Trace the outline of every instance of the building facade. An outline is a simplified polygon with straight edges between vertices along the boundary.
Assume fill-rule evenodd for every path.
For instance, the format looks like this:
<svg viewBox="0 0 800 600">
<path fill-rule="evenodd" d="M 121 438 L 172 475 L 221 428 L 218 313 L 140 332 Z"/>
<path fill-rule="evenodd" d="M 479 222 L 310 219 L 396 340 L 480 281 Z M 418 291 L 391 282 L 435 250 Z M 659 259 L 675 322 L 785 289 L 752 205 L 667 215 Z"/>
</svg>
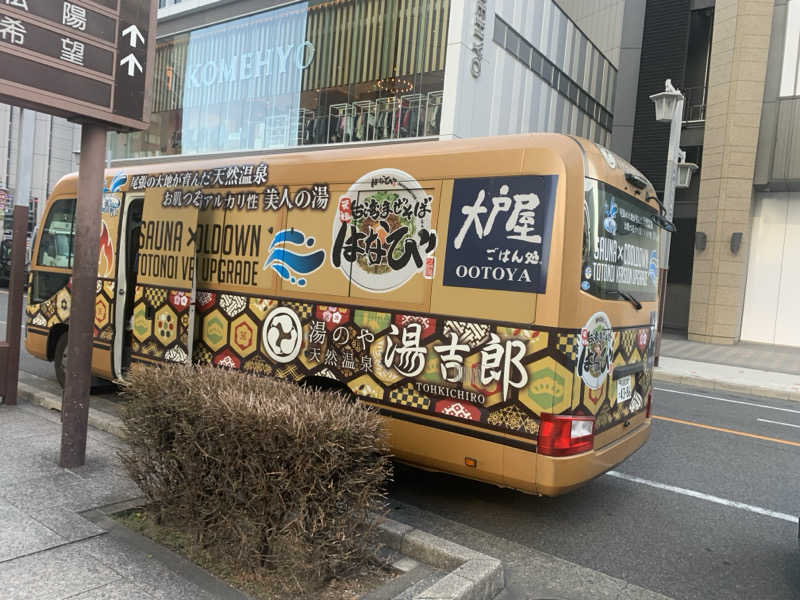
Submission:
<svg viewBox="0 0 800 600">
<path fill-rule="evenodd" d="M 741 338 L 750 341 L 800 347 L 800 325 L 792 307 L 800 292 L 800 279 L 797 275 L 800 262 L 800 0 L 776 0 L 772 11 L 770 27 L 768 10 L 763 11 L 761 31 L 770 30 L 764 91 L 759 123 L 753 184 L 751 241 L 747 269 L 747 284 L 743 300 Z"/>
<path fill-rule="evenodd" d="M 35 112 L 35 125 L 34 154 L 32 164 L 31 196 L 29 200 L 29 231 L 30 233 L 41 215 L 46 199 L 56 182 L 64 175 L 77 169 L 79 162 L 80 140 L 80 126 L 60 118 Z M 0 103 L 0 189 L 7 190 L 13 199 L 17 185 L 17 142 L 21 112 L 19 108 Z M 0 235 L 10 234 L 12 226 L 12 206 L 3 205 L 1 214 L 0 225 L 3 229 Z"/>
<path fill-rule="evenodd" d="M 113 158 L 131 159 L 160 156 L 240 152 L 347 143 L 369 143 L 421 138 L 458 138 L 535 131 L 558 131 L 582 136 L 611 146 L 619 68 L 608 53 L 620 56 L 622 28 L 602 28 L 593 40 L 576 22 L 594 23 L 595 19 L 581 10 L 592 3 L 612 20 L 621 19 L 625 3 L 643 4 L 645 0 L 597 0 L 565 7 L 551 0 L 338 0 L 277 1 L 167 0 L 160 7 L 154 81 L 152 125 L 146 132 L 111 137 Z M 632 99 L 636 86 L 627 91 Z"/>
<path fill-rule="evenodd" d="M 726 344 L 742 341 L 800 347 L 800 324 L 791 312 L 792 300 L 800 291 L 795 271 L 800 257 L 800 77 L 798 70 L 798 41 L 800 37 L 800 0 L 647 0 L 633 143 L 632 161 L 649 176 L 658 191 L 663 190 L 669 126 L 655 122 L 649 95 L 663 90 L 663 80 L 668 77 L 686 96 L 681 143 L 689 161 L 701 164 L 689 189 L 676 193 L 675 218 L 679 231 L 673 238 L 664 326 L 687 332 L 690 340 Z"/>
</svg>

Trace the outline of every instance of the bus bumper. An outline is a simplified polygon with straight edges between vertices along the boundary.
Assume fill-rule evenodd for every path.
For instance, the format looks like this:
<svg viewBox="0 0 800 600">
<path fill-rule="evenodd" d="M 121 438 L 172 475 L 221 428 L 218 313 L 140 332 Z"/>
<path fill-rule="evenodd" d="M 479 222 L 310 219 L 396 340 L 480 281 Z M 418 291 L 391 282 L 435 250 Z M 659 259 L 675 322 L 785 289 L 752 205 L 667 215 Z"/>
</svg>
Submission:
<svg viewBox="0 0 800 600">
<path fill-rule="evenodd" d="M 43 360 L 47 360 L 47 349 L 48 335 L 33 331 L 29 328 L 27 328 L 24 342 L 26 351 L 32 355 Z"/>
<path fill-rule="evenodd" d="M 600 448 L 579 455 L 564 457 L 556 457 L 537 455 L 536 478 L 536 493 L 548 496 L 558 496 L 579 487 L 591 479 L 603 474 L 622 462 L 645 443 L 650 436 L 651 420 L 647 419 L 634 429 L 622 437 Z"/>
</svg>

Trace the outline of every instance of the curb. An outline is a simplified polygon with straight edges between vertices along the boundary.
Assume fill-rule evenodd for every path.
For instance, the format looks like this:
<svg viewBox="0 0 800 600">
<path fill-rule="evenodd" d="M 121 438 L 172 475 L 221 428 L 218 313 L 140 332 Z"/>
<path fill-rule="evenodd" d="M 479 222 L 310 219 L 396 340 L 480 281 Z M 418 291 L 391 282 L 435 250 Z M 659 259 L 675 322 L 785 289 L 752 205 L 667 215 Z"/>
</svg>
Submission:
<svg viewBox="0 0 800 600">
<path fill-rule="evenodd" d="M 62 398 L 55 394 L 37 389 L 36 387 L 19 381 L 18 384 L 18 396 L 32 404 L 51 410 L 62 411 Z M 117 417 L 89 408 L 88 424 L 97 429 L 111 434 L 121 439 L 127 439 L 127 432 L 121 420 Z"/>
<path fill-rule="evenodd" d="M 800 401 L 800 390 L 787 389 L 783 387 L 758 386 L 745 384 L 738 384 L 729 380 L 723 380 L 660 370 L 657 366 L 653 373 L 653 381 L 660 383 L 670 383 L 683 385 L 696 388 L 701 387 L 711 391 L 733 393 L 744 395 L 751 395 L 766 398 L 777 398 L 785 400 Z"/>
<path fill-rule="evenodd" d="M 420 562 L 442 569 L 450 571 L 447 575 L 422 592 L 414 596 L 414 600 L 490 600 L 498 595 L 505 587 L 504 573 L 502 561 L 388 518 L 382 518 L 378 526 L 381 533 L 381 541 L 390 548 Z"/>
<path fill-rule="evenodd" d="M 235 588 L 215 575 L 192 562 L 182 555 L 119 523 L 112 518 L 113 514 L 142 506 L 145 502 L 145 498 L 138 498 L 78 513 L 81 517 L 105 530 L 105 534 L 123 544 L 128 548 L 138 551 L 162 564 L 165 568 L 188 581 L 218 600 L 253 600 L 252 596 Z"/>
</svg>

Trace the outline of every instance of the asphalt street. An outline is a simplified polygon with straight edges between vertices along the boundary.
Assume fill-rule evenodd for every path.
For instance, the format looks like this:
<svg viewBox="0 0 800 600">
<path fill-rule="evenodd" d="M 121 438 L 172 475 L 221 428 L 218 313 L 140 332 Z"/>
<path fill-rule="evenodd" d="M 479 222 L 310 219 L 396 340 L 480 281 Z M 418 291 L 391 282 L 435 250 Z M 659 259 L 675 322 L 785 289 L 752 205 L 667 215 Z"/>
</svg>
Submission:
<svg viewBox="0 0 800 600">
<path fill-rule="evenodd" d="M 55 381 L 55 376 L 52 363 L 37 359 L 25 352 L 24 345 L 24 336 L 21 340 L 20 369 L 33 374 Z M 6 340 L 7 311 L 8 303 L 8 290 L 3 283 L 4 288 L 0 289 L 0 339 Z M 24 316 L 23 319 L 23 329 L 21 335 L 24 335 Z"/>
<path fill-rule="evenodd" d="M 651 440 L 618 468 L 574 492 L 558 498 L 540 498 L 437 474 L 400 468 L 389 497 L 506 541 L 516 554 L 519 545 L 538 550 L 674 598 L 696 600 L 746 598 L 797 599 L 800 595 L 800 559 L 797 518 L 800 508 L 800 403 L 706 393 L 700 390 L 667 386 L 657 388 L 654 401 L 654 426 Z M 524 581 L 515 581 L 513 564 L 507 571 L 513 598 L 527 598 Z"/>
<path fill-rule="evenodd" d="M 493 551 L 507 547 L 510 556 L 520 557 L 520 548 L 544 552 L 673 598 L 698 600 L 744 598 L 797 599 L 800 595 L 800 558 L 797 516 L 800 512 L 800 403 L 776 399 L 752 398 L 663 384 L 655 390 L 653 409 L 654 425 L 651 440 L 618 468 L 572 493 L 555 499 L 541 498 L 453 477 L 400 467 L 389 495 L 395 503 L 421 509 L 420 514 L 451 522 L 465 531 L 473 531 L 474 546 L 483 535 L 498 541 Z M 503 600 L 532 598 L 531 573 L 514 561 L 506 566 L 507 591 Z M 22 350 L 21 370 L 55 381 L 52 364 L 34 358 Z M 0 334 L 5 338 L 7 291 L 0 289 Z M 470 545 L 469 533 L 454 541 Z"/>
</svg>

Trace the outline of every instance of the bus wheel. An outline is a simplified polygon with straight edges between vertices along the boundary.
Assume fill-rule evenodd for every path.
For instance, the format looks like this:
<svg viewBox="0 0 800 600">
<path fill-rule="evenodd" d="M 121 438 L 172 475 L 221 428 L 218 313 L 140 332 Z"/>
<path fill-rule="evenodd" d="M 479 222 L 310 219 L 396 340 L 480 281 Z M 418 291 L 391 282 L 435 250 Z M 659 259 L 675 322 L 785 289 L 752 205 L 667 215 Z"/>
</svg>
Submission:
<svg viewBox="0 0 800 600">
<path fill-rule="evenodd" d="M 67 347 L 68 335 L 65 331 L 59 338 L 56 344 L 54 354 L 54 358 L 55 374 L 59 384 L 64 388 L 66 376 L 67 356 Z"/>
</svg>

